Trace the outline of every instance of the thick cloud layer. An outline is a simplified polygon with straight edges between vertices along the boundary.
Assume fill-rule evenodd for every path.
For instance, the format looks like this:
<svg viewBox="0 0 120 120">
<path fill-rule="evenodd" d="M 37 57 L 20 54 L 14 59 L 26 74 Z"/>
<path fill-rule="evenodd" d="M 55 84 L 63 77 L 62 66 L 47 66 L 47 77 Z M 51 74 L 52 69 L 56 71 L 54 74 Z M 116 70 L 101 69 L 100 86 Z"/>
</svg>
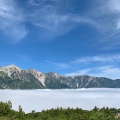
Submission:
<svg viewBox="0 0 120 120">
<path fill-rule="evenodd" d="M 94 106 L 101 107 L 105 106 L 108 107 L 113 107 L 120 108 L 120 102 L 119 104 L 120 97 L 119 92 L 120 94 L 120 89 L 85 89 L 69 90 L 65 89 L 67 90 L 0 90 L 0 101 L 4 101 L 5 102 L 9 100 L 13 103 L 13 109 L 18 110 L 18 106 L 21 105 L 23 109 L 26 113 L 30 112 L 33 110 L 37 111 L 41 111 L 44 109 L 48 109 L 60 107 L 66 108 L 69 107 L 74 108 L 78 107 L 89 110 L 94 108 Z"/>
</svg>

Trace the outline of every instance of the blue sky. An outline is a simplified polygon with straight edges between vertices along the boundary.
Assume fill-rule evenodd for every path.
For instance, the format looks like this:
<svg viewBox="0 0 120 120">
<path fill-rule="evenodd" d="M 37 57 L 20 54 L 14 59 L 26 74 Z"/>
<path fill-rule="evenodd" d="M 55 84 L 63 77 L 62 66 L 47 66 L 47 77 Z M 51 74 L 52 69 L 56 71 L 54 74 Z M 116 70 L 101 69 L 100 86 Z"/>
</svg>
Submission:
<svg viewBox="0 0 120 120">
<path fill-rule="evenodd" d="M 115 79 L 116 78 L 120 78 L 120 15 L 120 1 L 118 0 L 113 1 L 113 0 L 58 0 L 0 0 L 0 56 L 0 66 L 4 66 L 14 64 L 18 66 L 23 69 L 33 68 L 38 70 L 42 72 L 57 72 L 58 74 L 74 76 L 75 75 L 89 75 L 106 77 Z"/>
</svg>

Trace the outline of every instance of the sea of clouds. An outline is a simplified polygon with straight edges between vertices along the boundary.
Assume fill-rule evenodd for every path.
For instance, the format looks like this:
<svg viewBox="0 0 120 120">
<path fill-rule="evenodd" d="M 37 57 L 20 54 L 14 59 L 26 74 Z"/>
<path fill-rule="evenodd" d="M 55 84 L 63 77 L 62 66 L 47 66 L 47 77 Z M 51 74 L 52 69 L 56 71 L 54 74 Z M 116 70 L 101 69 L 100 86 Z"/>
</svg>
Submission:
<svg viewBox="0 0 120 120">
<path fill-rule="evenodd" d="M 103 88 L 99 89 L 95 88 L 96 89 L 91 88 L 93 89 L 71 89 L 55 90 L 43 89 L 45 90 L 38 89 L 40 90 L 0 90 L 0 101 L 1 101 L 5 102 L 9 100 L 13 103 L 12 104 L 14 110 L 18 110 L 18 106 L 21 105 L 24 111 L 27 113 L 32 112 L 30 111 L 34 110 L 37 112 L 48 109 L 60 107 L 67 108 L 67 107 L 74 108 L 78 107 L 80 108 L 87 109 L 89 110 L 94 108 L 94 106 L 100 107 L 100 108 L 104 106 L 107 107 L 113 107 L 120 108 L 120 89 L 111 89 Z"/>
</svg>

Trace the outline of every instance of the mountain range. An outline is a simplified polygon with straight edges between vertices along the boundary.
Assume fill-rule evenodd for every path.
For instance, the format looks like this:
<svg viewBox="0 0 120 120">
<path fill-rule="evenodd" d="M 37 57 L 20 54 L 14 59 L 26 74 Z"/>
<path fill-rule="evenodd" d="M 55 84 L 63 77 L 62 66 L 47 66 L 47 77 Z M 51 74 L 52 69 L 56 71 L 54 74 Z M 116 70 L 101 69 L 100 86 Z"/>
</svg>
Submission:
<svg viewBox="0 0 120 120">
<path fill-rule="evenodd" d="M 14 65 L 10 65 L 8 66 L 0 67 L 0 89 L 64 89 L 68 88 L 70 89 L 87 88 L 120 88 L 120 79 L 113 80 L 108 78 L 102 77 L 95 77 L 86 75 L 76 76 L 63 76 L 53 72 L 47 73 L 43 73 L 38 71 L 34 69 L 23 70 L 20 68 Z"/>
</svg>

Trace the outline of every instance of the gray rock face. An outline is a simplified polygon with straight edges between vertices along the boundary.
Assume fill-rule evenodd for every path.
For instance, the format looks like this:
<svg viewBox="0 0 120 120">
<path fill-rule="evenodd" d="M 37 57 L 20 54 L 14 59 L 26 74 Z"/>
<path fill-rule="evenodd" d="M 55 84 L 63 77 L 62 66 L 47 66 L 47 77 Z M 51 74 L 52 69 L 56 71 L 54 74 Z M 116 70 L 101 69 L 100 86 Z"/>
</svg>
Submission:
<svg viewBox="0 0 120 120">
<path fill-rule="evenodd" d="M 0 88 L 5 89 L 5 88 L 22 89 L 39 89 L 44 88 L 55 89 L 72 88 L 76 89 L 77 88 L 113 88 L 120 88 L 120 81 L 119 79 L 115 80 L 112 80 L 108 78 L 100 77 L 94 77 L 85 75 L 81 76 L 72 76 L 74 77 L 67 76 L 63 76 L 53 72 L 44 74 L 34 69 L 23 70 L 20 68 L 14 65 L 10 65 L 10 66 L 1 67 L 0 70 Z"/>
<path fill-rule="evenodd" d="M 0 88 L 5 88 L 10 89 L 8 88 L 19 89 L 32 89 L 45 88 L 37 78 L 35 78 L 35 76 L 31 74 L 24 70 L 23 70 L 20 68 L 14 65 L 10 65 L 10 66 L 1 67 L 0 70 L 0 81 L 1 85 L 0 83 Z"/>
<path fill-rule="evenodd" d="M 0 71 L 6 73 L 8 76 L 9 77 L 13 79 L 13 80 L 16 79 L 24 80 L 28 81 L 30 79 L 28 73 L 20 68 L 14 65 L 9 65 L 11 66 L 7 66 L 0 68 Z"/>
<path fill-rule="evenodd" d="M 71 76 L 64 77 L 66 76 L 61 76 L 57 77 L 57 78 L 52 75 L 50 73 L 45 76 L 47 76 L 46 79 L 47 82 L 53 81 L 55 82 L 57 81 L 65 85 L 69 88 L 75 88 L 73 89 L 80 88 L 97 88 L 108 87 L 106 88 L 110 87 L 113 87 L 114 81 L 110 79 L 101 77 L 94 77 L 85 75 L 83 76 L 77 76 L 69 77 Z M 107 82 L 108 84 L 105 83 Z"/>
<path fill-rule="evenodd" d="M 45 85 L 45 83 L 46 75 L 34 69 L 28 69 L 27 72 L 33 75 L 34 75 L 34 77 L 38 79 L 42 84 L 44 87 Z"/>
</svg>

